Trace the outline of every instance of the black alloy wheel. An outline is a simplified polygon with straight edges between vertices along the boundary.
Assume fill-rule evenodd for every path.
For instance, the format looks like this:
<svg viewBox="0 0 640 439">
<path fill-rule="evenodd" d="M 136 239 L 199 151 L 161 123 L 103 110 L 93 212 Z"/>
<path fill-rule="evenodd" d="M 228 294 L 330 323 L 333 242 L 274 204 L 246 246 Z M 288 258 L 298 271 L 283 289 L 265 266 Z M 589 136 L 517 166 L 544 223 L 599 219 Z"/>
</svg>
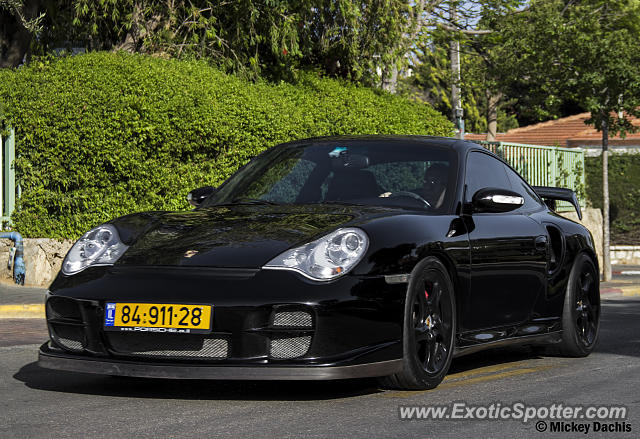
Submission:
<svg viewBox="0 0 640 439">
<path fill-rule="evenodd" d="M 587 254 L 581 254 L 576 257 L 570 275 L 566 293 L 562 321 L 563 327 L 562 342 L 558 345 L 559 354 L 574 357 L 583 357 L 589 355 L 593 349 L 597 341 L 599 331 L 600 307 L 599 276 L 593 261 Z"/>
<path fill-rule="evenodd" d="M 455 301 L 453 286 L 447 270 L 437 258 L 427 257 L 413 271 L 406 298 L 403 345 L 403 371 L 382 379 L 382 384 L 388 387 L 406 389 L 430 389 L 436 387 L 444 378 L 450 366 L 453 354 L 456 322 Z"/>
<path fill-rule="evenodd" d="M 449 354 L 450 341 L 452 336 L 451 325 L 451 315 L 452 311 L 446 300 L 441 300 L 444 290 L 443 281 L 436 272 L 423 281 L 423 295 L 419 291 L 414 296 L 412 316 L 416 354 L 417 359 L 427 373 L 433 375 L 438 374 L 444 367 Z"/>
<path fill-rule="evenodd" d="M 594 277 L 589 268 L 581 270 L 576 287 L 576 298 L 575 302 L 576 310 L 576 331 L 583 345 L 590 346 L 594 343 L 598 331 L 599 309 L 599 298 L 597 294 Z"/>
</svg>

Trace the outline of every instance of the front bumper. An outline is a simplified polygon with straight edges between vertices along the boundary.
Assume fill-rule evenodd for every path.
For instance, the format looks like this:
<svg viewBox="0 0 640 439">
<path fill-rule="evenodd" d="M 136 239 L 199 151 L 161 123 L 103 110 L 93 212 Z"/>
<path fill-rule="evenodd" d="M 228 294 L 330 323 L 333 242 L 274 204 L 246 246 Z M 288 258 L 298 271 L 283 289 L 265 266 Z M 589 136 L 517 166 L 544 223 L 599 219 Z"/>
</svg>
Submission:
<svg viewBox="0 0 640 439">
<path fill-rule="evenodd" d="M 397 371 L 402 357 L 402 320 L 406 285 L 387 283 L 383 277 L 364 278 L 349 275 L 335 282 L 321 284 L 308 282 L 295 273 L 270 271 L 245 273 L 241 270 L 206 270 L 119 268 L 99 268 L 80 275 L 57 279 L 47 300 L 47 318 L 52 341 L 40 351 L 40 364 L 47 368 L 114 375 L 191 378 L 248 379 L 331 379 L 388 375 Z M 212 332 L 205 334 L 163 334 L 137 328 L 133 331 L 115 332 L 104 328 L 105 301 L 213 304 Z M 276 316 L 298 314 L 308 317 L 304 322 L 276 322 Z"/>
<path fill-rule="evenodd" d="M 329 380 L 384 376 L 393 374 L 400 371 L 402 367 L 402 359 L 392 360 L 373 363 L 343 366 L 218 366 L 207 364 L 202 365 L 165 364 L 96 358 L 82 357 L 54 351 L 49 347 L 47 343 L 40 348 L 38 366 L 51 369 L 76 372 L 120 376 L 174 379 L 209 379 L 232 380 Z"/>
</svg>

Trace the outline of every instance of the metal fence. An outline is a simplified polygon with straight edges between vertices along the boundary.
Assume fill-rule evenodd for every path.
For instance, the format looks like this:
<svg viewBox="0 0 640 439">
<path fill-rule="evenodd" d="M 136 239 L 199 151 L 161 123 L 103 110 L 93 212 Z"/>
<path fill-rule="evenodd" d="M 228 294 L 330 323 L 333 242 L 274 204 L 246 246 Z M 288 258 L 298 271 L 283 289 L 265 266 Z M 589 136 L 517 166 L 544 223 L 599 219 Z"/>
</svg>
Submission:
<svg viewBox="0 0 640 439">
<path fill-rule="evenodd" d="M 522 144 L 502 142 L 495 142 L 479 141 L 479 143 L 502 158 L 514 168 L 524 178 L 532 185 L 569 188 L 576 192 L 582 208 L 586 208 L 585 191 L 585 158 L 584 150 L 577 148 L 568 148 Z M 575 209 L 568 202 L 560 201 L 557 205 L 557 211 L 571 211 Z"/>
<path fill-rule="evenodd" d="M 13 164 L 15 157 L 15 131 L 11 128 L 0 132 L 0 166 L 1 170 L 0 187 L 0 194 L 2 198 L 0 205 L 0 222 L 10 221 L 10 217 L 15 207 L 16 191 L 15 169 Z"/>
</svg>

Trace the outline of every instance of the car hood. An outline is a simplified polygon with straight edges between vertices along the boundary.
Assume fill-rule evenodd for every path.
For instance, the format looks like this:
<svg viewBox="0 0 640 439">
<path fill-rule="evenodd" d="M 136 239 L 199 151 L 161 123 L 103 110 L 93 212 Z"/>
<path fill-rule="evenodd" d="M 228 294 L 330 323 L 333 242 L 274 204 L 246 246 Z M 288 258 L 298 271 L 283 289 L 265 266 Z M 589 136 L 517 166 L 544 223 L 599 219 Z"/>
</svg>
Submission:
<svg viewBox="0 0 640 439">
<path fill-rule="evenodd" d="M 256 205 L 234 205 L 203 208 L 187 212 L 150 212 L 131 215 L 112 222 L 118 229 L 122 238 L 130 247 L 116 264 L 146 266 L 150 265 L 255 268 L 261 267 L 270 260 L 290 247 L 311 241 L 341 226 L 358 222 L 369 218 L 390 215 L 391 209 L 372 207 L 332 205 L 298 205 L 278 206 Z"/>
</svg>

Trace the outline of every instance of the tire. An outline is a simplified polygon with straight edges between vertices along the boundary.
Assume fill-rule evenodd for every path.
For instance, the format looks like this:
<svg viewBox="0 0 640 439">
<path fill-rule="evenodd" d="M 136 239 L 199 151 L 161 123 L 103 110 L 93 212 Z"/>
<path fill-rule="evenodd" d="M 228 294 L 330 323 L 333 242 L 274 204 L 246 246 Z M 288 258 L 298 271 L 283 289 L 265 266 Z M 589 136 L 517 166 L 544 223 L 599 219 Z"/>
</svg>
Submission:
<svg viewBox="0 0 640 439">
<path fill-rule="evenodd" d="M 599 275 L 591 258 L 582 252 L 575 260 L 570 273 L 563 309 L 562 322 L 562 341 L 557 347 L 557 353 L 563 356 L 574 357 L 585 357 L 591 353 L 597 342 L 599 331 L 600 309 Z"/>
<path fill-rule="evenodd" d="M 445 267 L 437 258 L 429 257 L 420 262 L 413 271 L 405 300 L 403 332 L 403 367 L 401 371 L 393 375 L 381 378 L 381 384 L 385 387 L 398 389 L 423 390 L 435 388 L 443 380 L 449 369 L 453 355 L 456 323 L 456 309 L 453 284 Z"/>
</svg>

